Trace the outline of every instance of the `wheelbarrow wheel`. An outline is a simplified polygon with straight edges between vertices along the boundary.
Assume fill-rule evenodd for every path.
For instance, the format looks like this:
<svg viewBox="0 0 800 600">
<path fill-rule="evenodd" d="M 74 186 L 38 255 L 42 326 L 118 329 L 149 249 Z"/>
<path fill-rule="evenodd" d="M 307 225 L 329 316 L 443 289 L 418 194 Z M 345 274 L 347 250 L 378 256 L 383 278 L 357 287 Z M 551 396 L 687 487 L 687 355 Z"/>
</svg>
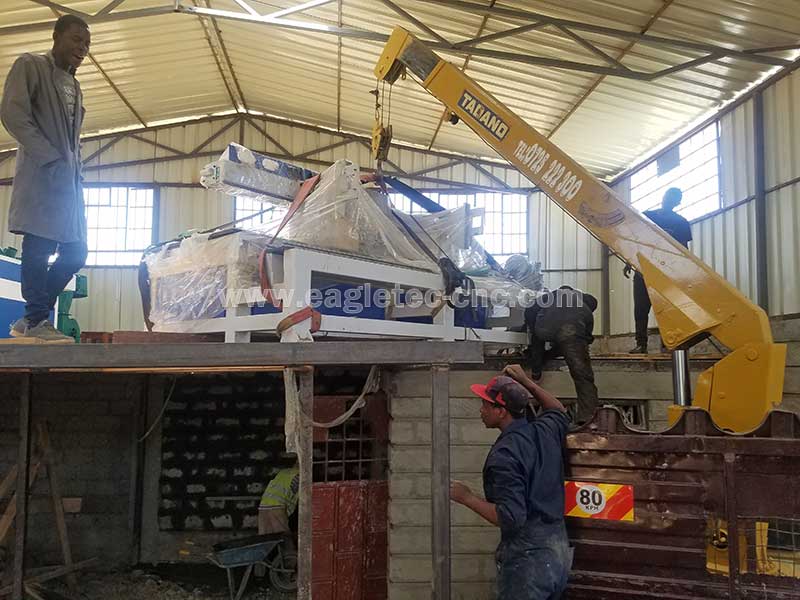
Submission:
<svg viewBox="0 0 800 600">
<path fill-rule="evenodd" d="M 269 579 L 271 584 L 276 591 L 287 593 L 291 593 L 297 591 L 297 568 L 298 562 L 296 553 L 286 553 L 279 551 L 269 564 Z"/>
</svg>

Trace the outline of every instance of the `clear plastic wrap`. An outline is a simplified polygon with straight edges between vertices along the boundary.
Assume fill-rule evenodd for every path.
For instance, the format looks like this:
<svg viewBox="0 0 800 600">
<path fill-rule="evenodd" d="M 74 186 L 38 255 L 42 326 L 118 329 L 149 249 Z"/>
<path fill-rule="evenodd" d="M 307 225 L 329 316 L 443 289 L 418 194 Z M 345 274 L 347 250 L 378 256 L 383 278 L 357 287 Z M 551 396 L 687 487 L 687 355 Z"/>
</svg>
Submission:
<svg viewBox="0 0 800 600">
<path fill-rule="evenodd" d="M 259 287 L 259 257 L 270 239 L 265 236 L 245 231 L 232 230 L 223 234 L 196 234 L 173 244 L 166 245 L 156 252 L 148 254 L 145 258 L 151 283 L 151 308 L 150 319 L 156 326 L 178 322 L 187 322 L 220 316 L 229 304 L 228 290 L 250 290 Z"/>
<path fill-rule="evenodd" d="M 358 167 L 349 161 L 339 160 L 323 172 L 315 188 L 281 232 L 280 237 L 288 242 L 318 248 L 335 250 L 389 263 L 434 270 L 437 266 L 422 253 L 390 219 L 381 209 L 360 182 Z"/>
<path fill-rule="evenodd" d="M 208 189 L 231 195 L 250 198 L 258 201 L 286 206 L 293 200 L 303 180 L 313 175 L 310 171 L 269 157 L 250 150 L 238 144 L 230 143 L 218 160 L 205 166 L 201 171 L 199 183 Z"/>
<path fill-rule="evenodd" d="M 525 287 L 532 290 L 539 290 L 543 289 L 544 283 L 544 277 L 541 268 L 541 262 L 532 263 L 525 255 L 520 254 L 516 254 L 509 257 L 504 266 L 504 272 Z"/>
<path fill-rule="evenodd" d="M 490 271 L 485 250 L 472 236 L 473 215 L 468 205 L 434 213 L 410 215 L 394 210 L 396 216 L 401 219 L 435 255 L 443 254 L 451 258 L 459 269 L 469 275 L 487 275 Z"/>
</svg>

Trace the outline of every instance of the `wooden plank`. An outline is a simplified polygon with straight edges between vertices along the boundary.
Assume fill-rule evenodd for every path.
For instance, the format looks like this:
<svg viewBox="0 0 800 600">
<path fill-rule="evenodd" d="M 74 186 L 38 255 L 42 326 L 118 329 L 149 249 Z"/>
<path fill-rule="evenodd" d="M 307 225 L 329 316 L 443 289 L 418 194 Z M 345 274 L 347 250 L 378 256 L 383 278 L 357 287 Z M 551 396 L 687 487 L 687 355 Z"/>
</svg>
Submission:
<svg viewBox="0 0 800 600">
<path fill-rule="evenodd" d="M 53 511 L 55 519 L 57 533 L 65 566 L 70 568 L 73 564 L 71 550 L 66 524 L 60 482 L 54 461 L 47 424 L 43 422 L 38 425 L 41 448 L 46 465 Z M 66 579 L 71 592 L 77 593 L 79 588 L 74 573 L 68 573 Z"/>
<path fill-rule="evenodd" d="M 5 512 L 0 520 L 0 544 L 2 544 L 7 534 L 14 522 L 17 512 L 17 493 L 15 492 L 12 496 Z M 36 462 L 31 469 L 29 476 L 28 489 L 30 489 L 34 484 L 36 480 L 40 466 L 40 463 Z"/>
<path fill-rule="evenodd" d="M 41 583 L 64 576 L 69 573 L 77 571 L 81 569 L 95 565 L 99 561 L 96 557 L 73 564 L 71 568 L 64 566 L 50 569 L 25 579 L 24 584 Z M 0 589 L 0 597 L 11 594 L 13 589 L 13 585 L 9 585 Z"/>
<path fill-rule="evenodd" d="M 449 393 L 449 370 L 447 366 L 436 365 L 431 368 L 432 386 L 432 451 L 431 455 L 432 525 L 433 600 L 449 600 L 451 596 L 450 584 L 451 578 L 450 515 L 450 434 Z"/>
<path fill-rule="evenodd" d="M 299 508 L 298 523 L 298 578 L 297 600 L 311 600 L 312 560 L 312 498 L 313 476 L 313 393 L 314 379 L 313 370 L 307 369 L 300 373 L 299 399 L 300 405 L 300 415 L 298 442 L 298 455 L 300 470 Z"/>
<path fill-rule="evenodd" d="M 13 487 L 16 482 L 18 465 L 15 464 L 6 476 L 0 485 L 0 499 L 4 498 Z"/>
<path fill-rule="evenodd" d="M 20 392 L 19 435 L 20 439 L 17 460 L 18 470 L 15 500 L 12 504 L 13 510 L 10 506 L 7 512 L 16 511 L 16 534 L 12 594 L 12 600 L 23 600 L 24 595 L 23 582 L 25 570 L 25 561 L 27 530 L 28 489 L 29 483 L 31 417 L 32 399 L 32 376 L 24 376 L 21 381 Z"/>
</svg>

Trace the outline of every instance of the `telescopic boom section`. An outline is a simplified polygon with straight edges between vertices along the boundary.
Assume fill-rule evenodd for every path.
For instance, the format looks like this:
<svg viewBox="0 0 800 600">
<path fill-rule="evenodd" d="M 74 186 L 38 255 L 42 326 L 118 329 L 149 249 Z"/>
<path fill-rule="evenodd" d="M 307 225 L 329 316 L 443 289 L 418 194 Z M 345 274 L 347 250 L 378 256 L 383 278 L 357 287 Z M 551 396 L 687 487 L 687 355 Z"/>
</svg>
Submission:
<svg viewBox="0 0 800 600">
<path fill-rule="evenodd" d="M 614 192 L 457 68 L 439 57 L 407 31 L 398 26 L 387 43 L 374 72 L 379 79 L 393 84 L 406 70 L 418 78 L 422 86 L 598 239 L 635 267 L 645 278 L 662 337 L 669 348 L 687 348 L 712 334 L 732 351 L 699 377 L 692 404 L 708 409 L 718 426 L 735 431 L 747 431 L 759 425 L 768 411 L 781 403 L 786 347 L 773 342 L 767 314 L 739 291 L 643 215 L 623 202 Z"/>
</svg>

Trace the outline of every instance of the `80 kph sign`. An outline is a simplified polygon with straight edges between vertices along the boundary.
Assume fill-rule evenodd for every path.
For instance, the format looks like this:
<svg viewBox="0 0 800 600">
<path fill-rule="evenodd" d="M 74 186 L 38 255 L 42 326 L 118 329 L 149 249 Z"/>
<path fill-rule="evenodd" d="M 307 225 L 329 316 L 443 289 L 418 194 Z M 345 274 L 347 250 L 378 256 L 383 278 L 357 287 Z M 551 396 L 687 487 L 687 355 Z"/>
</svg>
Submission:
<svg viewBox="0 0 800 600">
<path fill-rule="evenodd" d="M 591 485 L 586 485 L 577 489 L 575 502 L 585 512 L 592 515 L 601 513 L 606 508 L 606 498 L 604 492 L 598 487 Z"/>
<path fill-rule="evenodd" d="M 625 484 L 565 481 L 565 516 L 583 518 L 617 521 L 634 521 L 634 491 L 633 486 Z"/>
</svg>

